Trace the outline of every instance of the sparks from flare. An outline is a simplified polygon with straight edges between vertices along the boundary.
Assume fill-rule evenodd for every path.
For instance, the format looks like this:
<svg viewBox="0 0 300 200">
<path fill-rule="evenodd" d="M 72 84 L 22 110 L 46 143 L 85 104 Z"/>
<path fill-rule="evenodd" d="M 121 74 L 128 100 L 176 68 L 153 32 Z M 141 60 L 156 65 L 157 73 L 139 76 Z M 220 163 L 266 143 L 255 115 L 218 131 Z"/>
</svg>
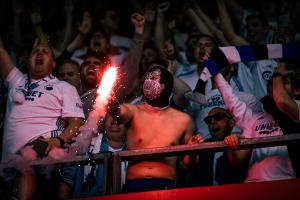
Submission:
<svg viewBox="0 0 300 200">
<path fill-rule="evenodd" d="M 117 69 L 115 66 L 111 66 L 105 71 L 102 77 L 101 83 L 97 90 L 98 95 L 94 104 L 94 109 L 96 109 L 100 107 L 103 109 L 107 104 L 109 99 L 111 98 L 111 92 L 114 85 L 116 81 L 117 77 Z"/>
<path fill-rule="evenodd" d="M 112 89 L 116 80 L 117 76 L 117 68 L 113 66 L 112 66 L 108 68 L 103 75 L 102 79 L 101 84 L 98 89 L 97 92 L 99 94 L 100 100 L 102 100 L 107 99 L 110 95 Z"/>
</svg>

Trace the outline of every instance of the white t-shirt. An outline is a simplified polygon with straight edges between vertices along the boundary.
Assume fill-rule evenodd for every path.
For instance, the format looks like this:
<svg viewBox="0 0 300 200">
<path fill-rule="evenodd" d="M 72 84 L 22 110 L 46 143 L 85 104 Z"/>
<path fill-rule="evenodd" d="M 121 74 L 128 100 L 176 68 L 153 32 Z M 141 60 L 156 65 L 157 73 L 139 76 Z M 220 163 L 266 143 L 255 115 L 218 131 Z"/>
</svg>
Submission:
<svg viewBox="0 0 300 200">
<path fill-rule="evenodd" d="M 265 112 L 261 113 L 253 113 L 251 109 L 247 108 L 246 104 L 239 99 L 233 92 L 231 88 L 221 75 L 216 75 L 217 84 L 219 89 L 222 94 L 224 101 L 226 105 L 229 110 L 233 115 L 237 125 L 243 130 L 243 135 L 247 138 L 267 137 L 272 136 L 283 135 L 282 131 L 271 115 Z M 249 164 L 248 173 L 247 177 L 245 181 L 247 182 L 262 181 L 266 181 L 295 178 L 295 173 L 292 166 L 286 146 L 278 146 L 274 147 L 258 148 L 253 149 Z"/>
<path fill-rule="evenodd" d="M 290 161 L 288 151 L 286 146 L 273 146 L 275 147 L 256 148 L 252 150 L 252 154 L 250 159 L 248 171 L 248 175 L 245 181 L 246 182 L 268 181 L 275 180 L 295 178 L 295 176 L 292 165 Z M 244 131 L 242 135 L 246 138 L 254 138 L 270 136 L 274 136 L 283 135 L 282 130 L 269 113 L 264 112 L 257 115 L 253 115 L 252 118 L 249 118 L 247 127 L 248 127 L 249 131 Z"/>
<path fill-rule="evenodd" d="M 5 85 L 7 86 L 9 92 L 8 95 L 7 107 L 5 119 L 3 145 L 3 159 L 10 154 L 14 154 L 27 143 L 32 140 L 41 136 L 48 138 L 52 136 L 57 136 L 63 129 L 61 122 L 63 118 L 74 117 L 84 118 L 81 101 L 75 88 L 68 83 L 63 81 L 60 81 L 56 78 L 52 76 L 48 76 L 41 80 L 34 80 L 30 83 L 38 83 L 37 87 L 33 89 L 27 94 L 23 103 L 16 103 L 13 99 L 13 94 L 20 89 L 27 89 L 28 78 L 26 74 L 22 74 L 17 68 L 13 68 L 5 81 Z"/>
<path fill-rule="evenodd" d="M 270 59 L 266 60 L 252 61 L 251 62 L 245 63 L 238 63 L 238 76 L 241 84 L 244 89 L 245 92 L 247 92 L 251 93 L 259 100 L 267 94 L 267 82 L 271 79 L 274 69 L 277 65 L 277 61 Z"/>
</svg>

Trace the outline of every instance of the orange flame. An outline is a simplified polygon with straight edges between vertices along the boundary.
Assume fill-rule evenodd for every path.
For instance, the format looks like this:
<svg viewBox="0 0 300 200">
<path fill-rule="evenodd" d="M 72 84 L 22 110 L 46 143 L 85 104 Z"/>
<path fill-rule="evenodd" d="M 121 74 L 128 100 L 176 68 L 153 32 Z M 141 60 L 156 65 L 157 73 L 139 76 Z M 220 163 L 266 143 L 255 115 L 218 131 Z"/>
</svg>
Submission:
<svg viewBox="0 0 300 200">
<path fill-rule="evenodd" d="M 116 81 L 117 77 L 117 68 L 113 66 L 111 66 L 105 71 L 102 77 L 101 83 L 97 91 L 97 92 L 99 95 L 99 100 L 102 101 L 108 100 L 109 96 L 110 98 L 111 91 Z"/>
</svg>

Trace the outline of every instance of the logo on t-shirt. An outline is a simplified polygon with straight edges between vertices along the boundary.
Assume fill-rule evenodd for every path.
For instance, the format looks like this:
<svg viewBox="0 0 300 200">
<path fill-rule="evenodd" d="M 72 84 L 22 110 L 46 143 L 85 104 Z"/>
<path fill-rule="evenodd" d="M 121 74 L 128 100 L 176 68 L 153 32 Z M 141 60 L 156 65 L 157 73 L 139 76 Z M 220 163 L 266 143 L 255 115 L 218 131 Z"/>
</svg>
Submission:
<svg viewBox="0 0 300 200">
<path fill-rule="evenodd" d="M 224 106 L 224 102 L 220 94 L 216 94 L 218 95 L 211 96 L 211 97 L 207 99 L 207 104 L 203 105 L 200 105 L 200 110 L 204 109 L 208 107 L 215 107 Z"/>
<path fill-rule="evenodd" d="M 270 80 L 271 76 L 272 76 L 272 72 L 270 71 L 264 71 L 262 74 L 262 78 L 267 81 Z"/>
<path fill-rule="evenodd" d="M 263 123 L 256 126 L 255 129 L 256 132 L 261 135 L 269 135 L 273 133 L 278 131 L 279 130 L 279 126 L 275 121 L 273 122 Z"/>
<path fill-rule="evenodd" d="M 25 94 L 25 100 L 28 101 L 33 101 L 36 99 L 34 98 L 39 98 L 44 94 L 43 92 L 35 91 L 27 91 L 23 94 Z"/>
</svg>

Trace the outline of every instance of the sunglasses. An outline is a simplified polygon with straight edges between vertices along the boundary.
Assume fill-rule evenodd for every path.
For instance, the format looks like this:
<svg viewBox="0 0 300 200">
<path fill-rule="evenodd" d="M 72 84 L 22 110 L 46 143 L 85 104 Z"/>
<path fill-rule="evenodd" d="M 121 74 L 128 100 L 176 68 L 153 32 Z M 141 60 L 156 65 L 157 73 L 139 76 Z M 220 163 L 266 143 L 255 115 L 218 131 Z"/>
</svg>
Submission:
<svg viewBox="0 0 300 200">
<path fill-rule="evenodd" d="M 100 67 L 101 65 L 101 63 L 97 61 L 86 61 L 82 63 L 81 66 L 83 67 L 91 65 L 98 66 Z"/>
<path fill-rule="evenodd" d="M 220 121 L 225 118 L 231 119 L 231 117 L 226 114 L 222 112 L 218 112 L 220 113 L 217 113 L 213 115 L 205 117 L 204 120 L 206 124 L 211 124 L 213 119 L 216 121 Z"/>
</svg>

